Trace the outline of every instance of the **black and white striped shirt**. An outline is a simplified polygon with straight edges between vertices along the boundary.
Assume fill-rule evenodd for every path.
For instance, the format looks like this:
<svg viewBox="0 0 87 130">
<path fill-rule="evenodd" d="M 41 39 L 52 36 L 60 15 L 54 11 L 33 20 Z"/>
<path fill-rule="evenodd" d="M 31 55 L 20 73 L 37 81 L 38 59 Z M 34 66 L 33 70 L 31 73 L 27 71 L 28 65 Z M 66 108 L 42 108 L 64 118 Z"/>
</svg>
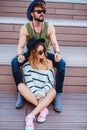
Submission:
<svg viewBox="0 0 87 130">
<path fill-rule="evenodd" d="M 27 86 L 28 86 L 35 95 L 38 95 L 39 93 L 44 97 L 46 95 L 50 88 L 52 88 L 54 84 L 54 69 L 47 70 L 37 69 L 32 68 L 32 67 L 27 61 L 23 66 L 23 70 L 25 82 Z"/>
</svg>

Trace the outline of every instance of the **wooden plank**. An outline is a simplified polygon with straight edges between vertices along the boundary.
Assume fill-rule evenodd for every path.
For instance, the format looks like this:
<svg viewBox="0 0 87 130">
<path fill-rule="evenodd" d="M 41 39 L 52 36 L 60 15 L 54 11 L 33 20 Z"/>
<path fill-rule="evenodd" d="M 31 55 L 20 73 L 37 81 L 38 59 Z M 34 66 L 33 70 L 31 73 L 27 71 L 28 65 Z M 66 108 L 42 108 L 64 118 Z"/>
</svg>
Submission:
<svg viewBox="0 0 87 130">
<path fill-rule="evenodd" d="M 82 20 L 84 19 L 87 20 L 87 16 L 73 16 L 74 21 L 75 19 Z"/>
<path fill-rule="evenodd" d="M 66 70 L 66 72 L 64 84 L 63 92 L 68 93 L 66 92 L 73 93 L 87 93 L 87 68 L 73 67 L 67 67 Z M 14 92 L 18 91 L 16 90 L 16 86 L 12 75 L 11 66 L 9 65 L 6 66 L 6 65 L 3 66 L 2 64 L 0 67 L 0 91 L 3 92 L 7 92 L 5 91 L 10 92 Z"/>
<path fill-rule="evenodd" d="M 65 9 L 69 9 L 67 10 L 72 9 L 73 9 L 73 3 L 65 3 L 57 2 L 59 3 L 55 2 L 47 2 L 47 9 L 52 8 L 56 7 L 54 8 L 57 9 L 61 9 L 59 8 Z"/>
<path fill-rule="evenodd" d="M 9 1 L 5 0 L 1 0 L 0 6 L 2 7 L 3 6 L 7 7 L 5 6 L 12 7 L 16 7 L 14 6 L 19 7 L 26 7 L 29 2 L 30 4 L 29 0 L 28 2 L 23 0 L 22 1 L 18 1 L 16 0 L 14 1 L 8 0 Z"/>
<path fill-rule="evenodd" d="M 80 86 L 72 85 L 72 82 L 70 86 L 68 85 L 64 85 L 63 90 L 64 93 L 85 93 L 83 94 L 87 93 L 87 86 L 82 86 L 78 85 Z M 3 92 L 17 92 L 15 83 L 14 85 L 4 84 L 0 84 L 0 91 Z"/>
<path fill-rule="evenodd" d="M 14 85 L 14 80 L 12 76 L 13 75 L 7 75 L 9 76 L 4 75 L 0 75 L 0 83 L 3 84 L 3 83 L 6 84 L 10 85 L 10 84 Z"/>
<path fill-rule="evenodd" d="M 18 44 L 18 39 L 14 39 L 2 38 L 4 39 L 0 39 L 0 45 L 1 43 L 4 44 Z"/>
<path fill-rule="evenodd" d="M 73 67 L 87 67 L 87 56 L 86 58 L 87 52 L 87 47 L 75 47 L 67 46 L 63 46 L 61 47 L 60 45 L 60 49 L 61 57 L 66 61 L 66 65 L 70 67 L 70 66 Z M 17 45 L 13 44 L 9 45 L 11 44 L 0 44 L 0 56 L 1 54 L 0 61 L 1 66 L 2 64 L 7 65 L 11 65 L 11 62 L 13 58 L 16 54 L 16 51 Z M 26 46 L 24 49 L 24 53 L 26 50 Z M 6 52 L 5 54 L 3 51 L 3 50 Z M 8 50 L 9 47 L 9 52 Z M 52 49 L 51 51 L 53 52 Z"/>
<path fill-rule="evenodd" d="M 19 18 L 24 17 L 25 19 L 26 15 L 27 14 L 21 13 L 23 14 L 19 13 L 8 13 L 4 12 L 6 13 L 3 12 L 1 14 L 0 12 L 0 16 L 5 17 L 21 17 Z"/>
<path fill-rule="evenodd" d="M 8 84 L 3 83 L 0 83 L 0 91 L 3 92 L 17 92 L 16 86 L 14 82 L 14 85 L 12 84 L 6 83 Z M 10 82 L 10 81 L 9 80 L 9 82 Z"/>
<path fill-rule="evenodd" d="M 86 88 L 87 82 L 87 77 L 65 77 L 65 80 L 64 85 L 72 86 L 76 85 L 77 86 L 85 86 Z M 13 85 L 14 87 L 15 83 L 14 80 L 11 74 L 9 77 L 9 75 L 5 76 L 7 75 L 0 75 L 0 86 L 3 84 Z"/>
<path fill-rule="evenodd" d="M 87 10 L 87 4 L 74 4 L 74 9 L 83 10 Z"/>
<path fill-rule="evenodd" d="M 13 39 L 18 39 L 19 37 L 19 33 L 16 32 L 0 32 L 0 38 L 4 38 Z M 7 34 L 9 33 L 9 35 Z"/>
<path fill-rule="evenodd" d="M 0 24 L 0 31 L 8 31 L 6 30 L 11 31 L 13 31 L 13 26 L 9 24 L 5 25 L 7 24 Z"/>
<path fill-rule="evenodd" d="M 87 35 L 87 28 L 85 27 L 74 27 L 70 26 L 72 27 L 63 26 L 59 27 L 60 26 L 55 26 L 56 32 L 56 33 L 61 34 L 67 34 L 78 35 L 79 32 L 79 35 Z"/>
<path fill-rule="evenodd" d="M 66 76 L 72 76 L 77 77 L 75 76 L 80 77 L 87 77 L 87 68 L 83 68 L 82 66 L 82 68 L 78 67 L 67 67 L 66 70 Z"/>
<path fill-rule="evenodd" d="M 87 86 L 87 76 L 86 78 L 84 77 L 65 77 L 65 81 L 64 84 L 66 85 L 70 85 L 75 86 L 73 85 L 82 86 Z"/>
<path fill-rule="evenodd" d="M 74 18 L 78 19 L 79 18 L 74 16 L 81 16 L 82 20 L 83 19 L 86 19 L 86 17 L 82 17 L 83 16 L 87 14 L 87 10 L 86 9 L 87 5 L 85 4 L 69 3 L 61 2 L 63 3 L 59 2 L 47 2 L 47 12 L 46 17 L 58 18 L 56 19 L 60 18 L 65 19 L 63 18 L 69 19 L 67 18 L 72 19 L 76 19 Z M 28 6 L 30 2 L 28 1 L 16 1 L 18 0 L 13 1 L 7 0 L 9 1 L 3 0 L 3 1 L 1 0 L 0 12 L 0 16 L 7 16 L 14 17 L 12 16 L 17 17 L 26 17 L 26 12 L 27 6 Z"/>
<path fill-rule="evenodd" d="M 79 47 L 77 46 L 81 47 L 84 46 L 82 47 L 87 47 L 87 42 L 81 41 L 82 42 L 78 41 L 68 41 L 58 40 L 59 45 L 62 46 L 74 46 Z"/>
<path fill-rule="evenodd" d="M 63 90 L 64 93 L 82 93 L 86 94 L 87 92 L 87 86 L 82 86 L 70 85 L 71 86 L 67 85 L 64 85 Z"/>
<path fill-rule="evenodd" d="M 47 121 L 46 119 L 45 123 L 39 123 L 35 122 L 35 130 L 86 130 L 87 128 L 87 94 L 70 94 L 66 93 L 65 95 L 63 92 L 62 97 L 62 101 L 63 109 L 61 113 L 58 113 L 53 110 L 53 106 L 51 103 L 48 107 L 50 112 L 48 116 L 47 117 Z M 25 124 L 25 118 L 27 114 L 31 112 L 32 108 L 34 108 L 35 107 L 29 104 L 28 105 L 18 110 L 17 108 L 16 110 L 14 105 L 15 105 L 14 101 L 16 98 L 16 94 L 14 93 L 0 93 L 0 98 L 3 100 L 0 100 L 0 129 L 3 130 L 24 130 Z M 10 102 L 9 99 L 9 98 L 11 98 Z M 6 103 L 5 101 L 6 99 Z"/>
<path fill-rule="evenodd" d="M 55 26 L 57 39 L 60 45 L 63 46 L 61 45 L 65 46 L 63 45 L 68 46 L 68 45 L 71 46 L 87 46 L 87 36 L 86 38 L 87 32 L 87 27 L 77 27 L 73 26 L 72 28 L 72 24 L 70 27 L 66 26 L 53 25 Z M 1 43 L 12 44 L 17 44 L 19 39 L 19 32 L 22 25 L 20 24 L 7 24 L 1 23 L 0 26 L 1 27 L 0 30 L 0 45 Z"/>
<path fill-rule="evenodd" d="M 72 41 L 79 42 L 77 41 L 83 42 L 87 42 L 87 36 L 85 35 L 81 35 L 77 34 L 79 35 L 73 35 L 75 34 L 72 35 L 68 34 L 70 35 L 64 34 L 56 34 L 57 38 L 57 40 L 61 41 L 59 40 L 64 41 L 69 41 L 67 42 Z"/>
<path fill-rule="evenodd" d="M 25 117 L 26 113 L 26 110 L 24 109 L 20 109 L 22 110 L 13 108 L 5 109 L 5 110 L 1 108 L 0 111 L 0 115 L 4 116 L 5 119 L 6 114 L 9 115 L 24 115 Z M 1 117 L 0 119 L 1 121 Z"/>
<path fill-rule="evenodd" d="M 4 75 L 12 75 L 11 65 L 0 65 L 0 76 L 1 74 Z"/>
<path fill-rule="evenodd" d="M 75 77 L 87 77 L 87 68 L 81 67 L 67 67 L 66 70 L 66 76 L 69 76 L 72 77 L 70 76 Z M 0 75 L 12 75 L 11 65 L 0 65 Z M 71 74 L 71 72 L 72 72 L 72 73 Z"/>
</svg>

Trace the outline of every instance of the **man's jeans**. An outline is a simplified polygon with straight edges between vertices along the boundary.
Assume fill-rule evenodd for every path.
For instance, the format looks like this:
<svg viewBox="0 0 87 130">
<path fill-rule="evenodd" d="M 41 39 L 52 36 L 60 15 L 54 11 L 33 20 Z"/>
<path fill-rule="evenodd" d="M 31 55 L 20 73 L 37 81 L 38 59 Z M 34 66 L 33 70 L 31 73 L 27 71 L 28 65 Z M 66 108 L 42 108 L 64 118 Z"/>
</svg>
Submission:
<svg viewBox="0 0 87 130">
<path fill-rule="evenodd" d="M 61 93 L 62 91 L 64 79 L 65 74 L 65 70 L 66 64 L 65 66 L 65 62 L 62 58 L 59 62 L 55 62 L 54 58 L 54 54 L 48 53 L 48 54 L 47 58 L 51 60 L 52 60 L 53 64 L 53 65 L 56 69 L 56 92 Z M 18 56 L 17 56 L 13 58 L 11 63 L 12 67 L 13 76 L 17 87 L 19 83 L 23 83 L 23 76 L 21 68 L 23 64 L 27 61 L 28 57 L 28 52 L 24 53 L 24 55 L 26 60 L 22 63 L 19 63 L 18 60 Z"/>
</svg>

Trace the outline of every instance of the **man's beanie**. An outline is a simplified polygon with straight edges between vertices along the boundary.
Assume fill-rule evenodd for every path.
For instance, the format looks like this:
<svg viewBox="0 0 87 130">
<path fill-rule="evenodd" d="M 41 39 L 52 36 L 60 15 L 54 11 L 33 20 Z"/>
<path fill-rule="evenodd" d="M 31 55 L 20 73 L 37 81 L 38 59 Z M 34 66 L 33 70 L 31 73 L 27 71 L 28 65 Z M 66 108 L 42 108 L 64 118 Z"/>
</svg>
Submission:
<svg viewBox="0 0 87 130">
<path fill-rule="evenodd" d="M 27 11 L 27 16 L 28 20 L 32 21 L 33 19 L 31 15 L 31 13 L 35 5 L 39 2 L 46 4 L 47 3 L 43 0 L 32 0 L 32 1 L 29 5 Z"/>
</svg>

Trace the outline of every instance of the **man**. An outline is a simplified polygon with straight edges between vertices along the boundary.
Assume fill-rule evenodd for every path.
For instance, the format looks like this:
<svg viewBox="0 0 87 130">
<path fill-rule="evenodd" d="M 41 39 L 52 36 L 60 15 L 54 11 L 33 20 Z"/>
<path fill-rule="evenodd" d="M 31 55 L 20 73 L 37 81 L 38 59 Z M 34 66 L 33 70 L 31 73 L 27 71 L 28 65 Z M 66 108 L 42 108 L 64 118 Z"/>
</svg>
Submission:
<svg viewBox="0 0 87 130">
<path fill-rule="evenodd" d="M 57 70 L 56 75 L 56 91 L 57 93 L 54 104 L 54 110 L 61 112 L 62 108 L 61 101 L 61 96 L 63 85 L 65 73 L 65 61 L 62 59 L 61 59 L 59 46 L 57 41 L 55 33 L 55 29 L 54 26 L 45 21 L 44 22 L 44 18 L 46 11 L 46 4 L 44 0 L 33 0 L 28 7 L 27 12 L 27 17 L 29 21 L 29 22 L 21 27 L 20 32 L 19 43 L 17 49 L 17 55 L 12 61 L 12 68 L 13 74 L 16 84 L 17 88 L 20 83 L 23 83 L 22 74 L 20 67 L 21 65 L 22 67 L 23 63 L 27 61 L 28 55 L 28 54 L 23 52 L 23 50 L 26 44 L 26 41 L 33 37 L 40 38 L 44 38 L 46 42 L 46 47 L 49 51 L 49 41 L 51 42 L 54 50 L 54 54 L 52 54 L 48 52 L 48 58 L 53 61 L 54 68 L 55 66 Z M 18 93 L 18 98 L 16 104 L 16 108 L 19 108 L 23 106 L 24 105 L 24 101 L 22 96 L 21 96 L 19 92 Z"/>
</svg>

